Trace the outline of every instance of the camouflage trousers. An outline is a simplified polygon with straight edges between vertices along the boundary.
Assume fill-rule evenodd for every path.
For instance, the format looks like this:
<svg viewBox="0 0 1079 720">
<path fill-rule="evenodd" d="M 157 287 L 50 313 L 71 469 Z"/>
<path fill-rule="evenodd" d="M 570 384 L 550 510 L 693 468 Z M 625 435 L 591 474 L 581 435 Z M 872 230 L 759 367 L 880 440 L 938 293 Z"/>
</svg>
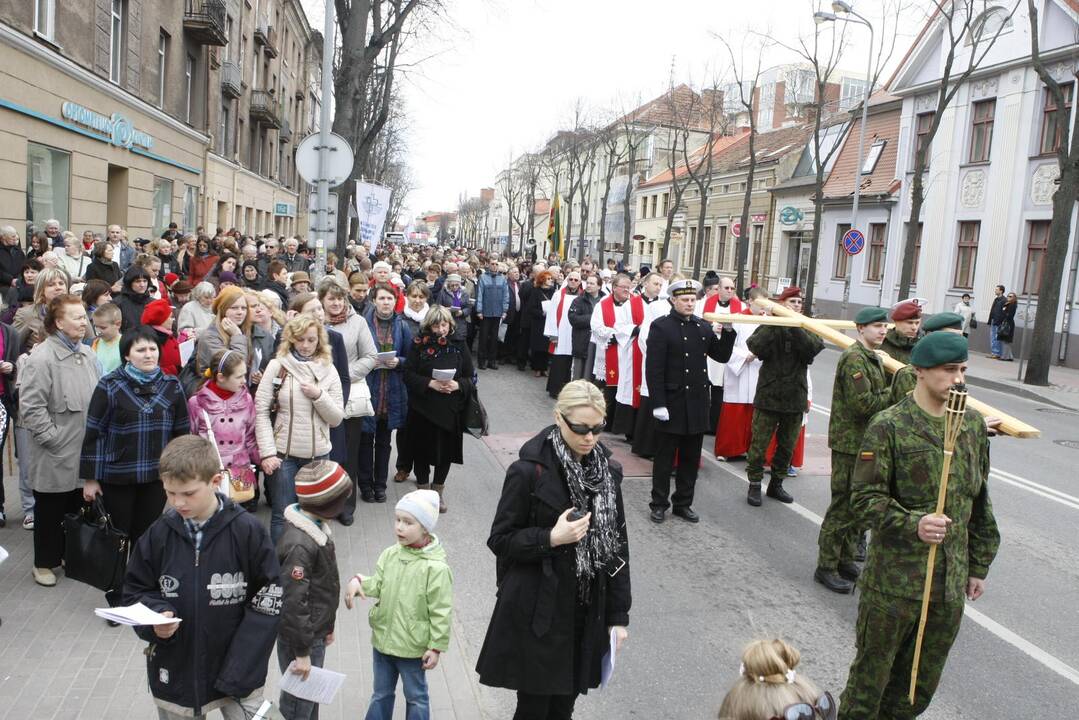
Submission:
<svg viewBox="0 0 1079 720">
<path fill-rule="evenodd" d="M 851 486 L 857 455 L 840 452 L 833 450 L 831 454 L 831 500 L 821 526 L 818 539 L 819 551 L 817 567 L 823 570 L 836 571 L 840 562 L 853 562 L 859 535 L 851 503 Z"/>
<path fill-rule="evenodd" d="M 920 601 L 906 600 L 862 590 L 856 629 L 856 653 L 839 705 L 839 720 L 911 720 L 926 710 L 936 690 L 950 650 L 959 629 L 964 607 L 963 600 L 948 603 L 931 601 L 924 635 L 914 705 L 910 703 L 908 697 L 914 650 L 921 607 Z"/>
<path fill-rule="evenodd" d="M 794 449 L 802 426 L 803 413 L 784 413 L 767 411 L 754 408 L 751 429 L 751 442 L 747 454 L 746 474 L 750 482 L 759 483 L 763 480 L 763 465 L 767 449 L 774 432 L 776 438 L 776 446 L 771 465 L 771 478 L 779 483 L 786 479 Z"/>
</svg>

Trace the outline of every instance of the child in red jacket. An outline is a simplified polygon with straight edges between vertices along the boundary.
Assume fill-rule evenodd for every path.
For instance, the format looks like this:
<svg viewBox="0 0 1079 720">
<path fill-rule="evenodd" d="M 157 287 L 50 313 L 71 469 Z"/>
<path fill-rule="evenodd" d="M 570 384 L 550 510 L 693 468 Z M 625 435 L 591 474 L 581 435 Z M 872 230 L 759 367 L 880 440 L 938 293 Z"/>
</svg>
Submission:
<svg viewBox="0 0 1079 720">
<path fill-rule="evenodd" d="M 181 360 L 179 344 L 172 331 L 173 319 L 173 309 L 168 300 L 159 299 L 150 302 L 144 307 L 141 319 L 142 324 L 152 327 L 156 333 L 160 342 L 160 367 L 165 374 L 176 376 L 180 373 Z"/>
</svg>

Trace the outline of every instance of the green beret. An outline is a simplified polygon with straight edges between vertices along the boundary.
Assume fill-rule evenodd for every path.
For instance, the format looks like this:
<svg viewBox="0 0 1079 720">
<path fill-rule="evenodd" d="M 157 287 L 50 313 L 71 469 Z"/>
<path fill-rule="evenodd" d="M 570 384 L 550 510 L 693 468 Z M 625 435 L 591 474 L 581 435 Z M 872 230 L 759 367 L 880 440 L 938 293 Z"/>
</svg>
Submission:
<svg viewBox="0 0 1079 720">
<path fill-rule="evenodd" d="M 917 367 L 930 368 L 946 364 L 965 362 L 968 358 L 968 340 L 960 334 L 943 332 L 936 332 L 923 336 L 913 347 L 910 360 L 910 364 Z"/>
<path fill-rule="evenodd" d="M 963 319 L 961 315 L 950 312 L 941 312 L 933 315 L 923 321 L 922 326 L 926 333 L 947 329 L 954 329 L 961 330 L 963 325 Z"/>
<path fill-rule="evenodd" d="M 866 325 L 879 322 L 887 321 L 888 311 L 881 307 L 865 307 L 856 314 L 854 321 L 856 325 Z"/>
</svg>

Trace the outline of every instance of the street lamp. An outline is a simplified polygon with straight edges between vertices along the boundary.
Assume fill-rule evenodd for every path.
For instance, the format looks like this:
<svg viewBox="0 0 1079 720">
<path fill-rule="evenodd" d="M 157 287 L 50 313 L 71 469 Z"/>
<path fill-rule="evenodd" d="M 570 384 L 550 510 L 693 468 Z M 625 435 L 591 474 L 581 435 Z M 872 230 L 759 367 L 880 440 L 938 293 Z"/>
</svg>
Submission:
<svg viewBox="0 0 1079 720">
<path fill-rule="evenodd" d="M 862 104 L 858 150 L 858 157 L 854 180 L 854 191 L 852 204 L 851 229 L 857 229 L 861 183 L 861 177 L 864 160 L 864 146 L 868 108 L 868 103 L 872 88 L 873 56 L 874 31 L 870 22 L 865 18 L 854 11 L 850 4 L 842 0 L 833 0 L 832 5 L 833 13 L 821 12 L 814 13 L 814 20 L 818 25 L 827 22 L 845 22 L 865 25 L 869 30 L 870 34 L 865 93 Z M 848 268 L 845 277 L 841 315 L 845 317 L 849 301 L 852 268 Z"/>
</svg>

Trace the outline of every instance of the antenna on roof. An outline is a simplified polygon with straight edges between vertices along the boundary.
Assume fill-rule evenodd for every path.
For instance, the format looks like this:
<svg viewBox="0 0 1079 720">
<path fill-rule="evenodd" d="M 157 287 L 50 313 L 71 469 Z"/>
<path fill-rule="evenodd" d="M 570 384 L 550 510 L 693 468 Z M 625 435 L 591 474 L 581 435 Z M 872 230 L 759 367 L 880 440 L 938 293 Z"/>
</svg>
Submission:
<svg viewBox="0 0 1079 720">
<path fill-rule="evenodd" d="M 675 85 L 675 73 L 676 61 L 677 57 L 676 54 L 672 54 L 669 79 L 669 88 L 673 89 Z"/>
</svg>

